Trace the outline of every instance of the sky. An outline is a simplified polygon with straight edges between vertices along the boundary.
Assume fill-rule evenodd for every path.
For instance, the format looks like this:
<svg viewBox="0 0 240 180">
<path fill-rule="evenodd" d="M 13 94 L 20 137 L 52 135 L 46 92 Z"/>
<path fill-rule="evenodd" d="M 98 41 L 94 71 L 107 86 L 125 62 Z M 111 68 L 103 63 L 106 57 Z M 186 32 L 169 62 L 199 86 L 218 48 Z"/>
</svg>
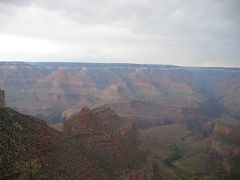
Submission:
<svg viewBox="0 0 240 180">
<path fill-rule="evenodd" d="M 53 61 L 127 63 L 154 64 L 165 64 L 189 66 L 215 66 L 240 67 L 240 0 L 50 0 L 0 0 L 0 61 L 10 60 L 19 61 Z"/>
</svg>

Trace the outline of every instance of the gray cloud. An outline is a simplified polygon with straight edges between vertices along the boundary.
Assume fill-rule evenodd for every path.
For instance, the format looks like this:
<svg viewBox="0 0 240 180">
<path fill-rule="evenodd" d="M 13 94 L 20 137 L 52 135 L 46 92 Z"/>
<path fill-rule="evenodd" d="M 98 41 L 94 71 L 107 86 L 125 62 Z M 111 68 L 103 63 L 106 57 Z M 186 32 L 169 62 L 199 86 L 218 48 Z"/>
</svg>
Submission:
<svg viewBox="0 0 240 180">
<path fill-rule="evenodd" d="M 240 1 L 236 0 L 204 0 L 200 1 L 188 0 L 117 0 L 113 1 L 107 0 L 91 0 L 87 1 L 79 0 L 5 0 L 0 0 L 0 40 L 3 39 L 0 43 L 0 50 L 2 45 L 7 44 L 0 52 L 0 59 L 54 60 L 81 60 L 92 59 L 93 61 L 104 60 L 108 62 L 156 63 L 165 64 L 191 65 L 204 66 L 240 66 L 239 58 L 240 54 L 239 48 L 240 42 Z M 11 48 L 11 42 L 16 44 Z M 41 46 L 50 47 L 46 48 L 41 49 Z M 18 48 L 22 41 L 23 46 Z"/>
</svg>

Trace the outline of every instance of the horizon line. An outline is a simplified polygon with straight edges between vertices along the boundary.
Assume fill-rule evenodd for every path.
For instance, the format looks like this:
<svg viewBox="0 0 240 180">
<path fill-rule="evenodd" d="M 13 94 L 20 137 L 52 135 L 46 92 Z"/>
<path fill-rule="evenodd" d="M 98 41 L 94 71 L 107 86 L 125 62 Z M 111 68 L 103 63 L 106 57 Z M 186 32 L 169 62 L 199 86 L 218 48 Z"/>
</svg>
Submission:
<svg viewBox="0 0 240 180">
<path fill-rule="evenodd" d="M 168 64 L 150 63 L 143 63 L 119 62 L 90 62 L 77 60 L 73 61 L 72 60 L 70 61 L 44 61 L 36 60 L 38 61 L 28 60 L 0 60 L 0 63 L 70 63 L 87 64 L 107 64 L 112 65 L 110 64 L 129 65 L 150 66 L 168 66 L 186 68 L 211 68 L 234 69 L 240 69 L 240 66 L 206 66 L 184 65 Z"/>
</svg>

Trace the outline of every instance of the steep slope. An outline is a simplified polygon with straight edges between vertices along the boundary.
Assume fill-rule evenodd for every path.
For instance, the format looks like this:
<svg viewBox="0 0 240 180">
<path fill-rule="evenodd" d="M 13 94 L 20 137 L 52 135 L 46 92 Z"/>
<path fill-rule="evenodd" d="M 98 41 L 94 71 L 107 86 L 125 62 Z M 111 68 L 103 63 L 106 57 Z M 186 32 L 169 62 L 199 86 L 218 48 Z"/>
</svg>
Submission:
<svg viewBox="0 0 240 180">
<path fill-rule="evenodd" d="M 99 97 L 100 101 L 96 103 L 106 104 L 109 103 L 114 103 L 119 102 L 117 103 L 124 102 L 130 102 L 135 99 L 135 95 L 128 89 L 127 88 L 125 84 L 121 83 L 114 83 L 109 86 L 109 87 L 105 89 L 100 93 Z"/>
<path fill-rule="evenodd" d="M 65 70 L 61 68 L 58 69 L 43 79 L 39 81 L 35 88 L 34 89 L 34 94 L 38 99 L 39 100 L 46 100 L 46 99 L 51 102 L 48 103 L 57 104 L 62 104 L 66 106 L 73 104 L 76 104 L 76 102 L 81 100 L 82 102 L 82 97 L 83 95 L 85 99 L 88 99 L 88 96 L 96 93 L 96 91 L 95 84 L 87 82 L 85 82 L 80 79 L 72 73 Z"/>
<path fill-rule="evenodd" d="M 37 87 L 40 88 L 46 88 L 50 90 L 66 91 L 68 89 L 66 88 L 71 88 L 76 89 L 74 88 L 81 89 L 85 89 L 83 88 L 90 89 L 88 88 L 93 88 L 96 86 L 92 83 L 89 83 L 81 81 L 78 77 L 67 71 L 62 68 L 60 68 L 53 72 L 38 83 Z"/>
<path fill-rule="evenodd" d="M 132 73 L 130 73 L 128 77 L 129 81 L 130 84 L 132 88 L 136 93 L 145 98 L 146 95 L 148 99 L 148 96 L 155 96 L 160 95 L 160 93 L 158 89 L 152 84 L 147 73 L 142 69 L 135 69 L 137 70 Z"/>
<path fill-rule="evenodd" d="M 84 180 L 87 179 L 110 179 L 101 168 L 96 165 L 96 163 L 87 158 L 80 150 L 76 148 L 66 141 L 64 135 L 47 126 L 43 121 L 36 120 L 32 117 L 21 114 L 7 108 L 2 108 L 0 111 L 0 125 L 1 129 L 0 134 L 0 175 L 0 179 L 13 179 L 17 178 L 24 179 L 34 178 L 39 179 L 80 179 Z"/>
<path fill-rule="evenodd" d="M 106 171 L 110 171 L 114 174 L 119 177 L 128 178 L 127 174 L 131 174 L 134 178 L 134 172 L 138 174 L 142 169 L 145 173 L 140 173 L 142 177 L 149 179 L 153 176 L 151 168 L 151 164 L 149 167 L 147 156 L 147 150 L 139 137 L 138 132 L 134 125 L 128 121 L 124 120 L 120 117 L 112 110 L 106 107 L 99 107 L 91 110 L 86 106 L 82 108 L 80 114 L 73 117 L 68 121 L 66 123 L 64 127 L 64 133 L 68 136 L 68 140 L 72 142 L 76 147 L 86 147 L 85 151 L 92 155 L 97 158 L 95 159 L 100 162 Z"/>
<path fill-rule="evenodd" d="M 33 115 L 41 118 L 45 118 L 52 122 L 56 122 L 59 117 L 61 112 L 70 107 L 80 102 L 84 102 L 89 103 L 94 99 L 96 92 L 95 84 L 91 83 L 85 82 L 80 79 L 72 73 L 62 69 L 61 67 L 46 77 L 38 81 L 38 82 L 33 88 L 29 95 L 23 99 L 18 101 L 15 105 L 16 109 L 24 113 Z"/>
</svg>

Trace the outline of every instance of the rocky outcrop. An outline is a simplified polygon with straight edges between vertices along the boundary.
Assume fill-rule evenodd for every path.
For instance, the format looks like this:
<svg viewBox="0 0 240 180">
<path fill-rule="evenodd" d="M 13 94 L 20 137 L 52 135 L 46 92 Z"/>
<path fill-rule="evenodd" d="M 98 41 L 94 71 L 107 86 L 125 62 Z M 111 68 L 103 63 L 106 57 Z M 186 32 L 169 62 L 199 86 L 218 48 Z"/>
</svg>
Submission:
<svg viewBox="0 0 240 180">
<path fill-rule="evenodd" d="M 88 83 L 83 81 L 77 77 L 77 76 L 70 72 L 65 70 L 62 68 L 58 68 L 58 69 L 40 81 L 38 82 L 37 87 L 40 88 L 48 88 L 52 90 L 65 90 L 65 89 L 70 87 L 73 88 L 93 88 L 96 86 L 92 83 Z"/>
<path fill-rule="evenodd" d="M 92 157 L 95 157 L 97 162 L 98 159 L 105 169 L 111 168 L 111 172 L 116 175 L 120 177 L 124 177 L 131 172 L 132 177 L 145 177 L 145 174 L 148 180 L 149 173 L 145 173 L 141 170 L 145 166 L 147 153 L 147 148 L 139 139 L 137 135 L 137 130 L 133 123 L 128 122 L 117 115 L 116 112 L 109 108 L 104 106 L 100 107 L 90 110 L 86 105 L 81 108 L 80 114 L 76 115 L 66 122 L 64 126 L 64 132 L 68 137 L 69 140 L 78 147 L 80 148 Z M 136 165 L 142 168 L 137 171 L 136 169 Z M 134 173 L 132 171 L 133 167 L 135 167 Z"/>
<path fill-rule="evenodd" d="M 0 108 L 3 108 L 5 105 L 5 95 L 4 90 L 3 92 L 0 88 Z"/>
<path fill-rule="evenodd" d="M 236 124 L 232 125 L 232 124 L 217 123 L 215 126 L 213 133 L 212 142 L 212 148 L 214 149 L 216 153 L 225 159 L 228 159 L 236 157 L 240 157 L 240 145 L 239 140 L 240 134 L 238 129 L 240 126 Z"/>
<path fill-rule="evenodd" d="M 231 131 L 231 129 L 227 127 L 216 125 L 214 131 L 216 132 L 214 133 L 225 135 L 229 134 Z"/>
<path fill-rule="evenodd" d="M 81 118 L 86 118 L 90 116 L 90 110 L 88 106 L 84 106 L 81 108 L 80 115 Z"/>
</svg>

